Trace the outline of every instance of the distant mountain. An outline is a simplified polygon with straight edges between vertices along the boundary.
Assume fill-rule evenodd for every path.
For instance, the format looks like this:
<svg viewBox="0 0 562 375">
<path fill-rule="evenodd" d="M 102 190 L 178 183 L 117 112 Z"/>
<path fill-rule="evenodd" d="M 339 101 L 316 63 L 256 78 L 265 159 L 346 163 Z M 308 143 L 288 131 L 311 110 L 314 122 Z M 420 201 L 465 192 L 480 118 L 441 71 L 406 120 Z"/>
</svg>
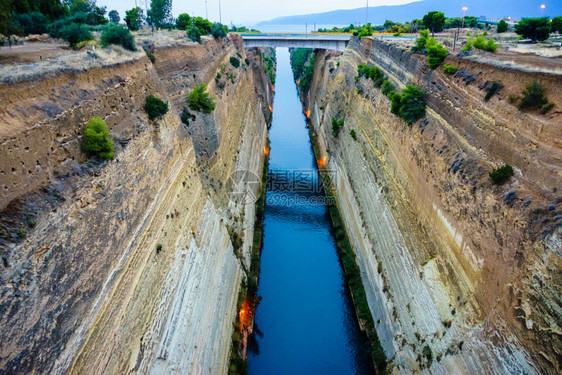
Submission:
<svg viewBox="0 0 562 375">
<path fill-rule="evenodd" d="M 469 7 L 466 15 L 475 16 L 485 16 L 489 18 L 510 17 L 514 19 L 520 19 L 524 17 L 540 17 L 540 4 L 546 4 L 544 16 L 562 16 L 562 0 L 452 0 L 423 0 L 403 5 L 369 7 L 368 15 L 368 21 L 374 25 L 381 24 L 387 19 L 397 22 L 405 22 L 417 18 L 421 19 L 428 11 L 437 10 L 443 12 L 448 17 L 463 17 L 462 6 Z M 365 24 L 365 8 L 358 8 L 349 10 L 339 10 L 321 13 L 293 16 L 281 17 L 258 23 L 258 26 L 264 25 L 302 25 L 306 24 L 331 25 Z"/>
</svg>

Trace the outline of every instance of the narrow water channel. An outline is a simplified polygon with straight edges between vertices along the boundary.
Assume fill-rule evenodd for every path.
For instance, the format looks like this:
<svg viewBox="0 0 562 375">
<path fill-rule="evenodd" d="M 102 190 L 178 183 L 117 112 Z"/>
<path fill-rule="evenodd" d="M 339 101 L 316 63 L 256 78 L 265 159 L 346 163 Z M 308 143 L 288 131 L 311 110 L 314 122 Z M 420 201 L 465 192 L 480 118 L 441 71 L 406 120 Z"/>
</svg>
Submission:
<svg viewBox="0 0 562 375">
<path fill-rule="evenodd" d="M 270 132 L 271 150 L 264 222 L 264 242 L 261 259 L 258 295 L 263 298 L 255 314 L 255 330 L 248 352 L 249 374 L 369 374 L 373 371 L 365 335 L 360 331 L 343 277 L 327 210 L 323 202 L 324 194 L 318 187 L 317 171 L 304 116 L 291 70 L 288 50 L 279 48 L 277 52 L 277 74 L 272 126 Z"/>
</svg>

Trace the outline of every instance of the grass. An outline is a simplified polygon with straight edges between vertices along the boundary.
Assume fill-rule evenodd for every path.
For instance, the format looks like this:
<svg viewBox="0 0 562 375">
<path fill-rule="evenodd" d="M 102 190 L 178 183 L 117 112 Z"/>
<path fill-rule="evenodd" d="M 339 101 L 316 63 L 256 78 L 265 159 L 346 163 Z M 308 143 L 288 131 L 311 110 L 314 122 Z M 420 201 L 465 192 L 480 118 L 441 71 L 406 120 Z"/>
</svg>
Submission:
<svg viewBox="0 0 562 375">
<path fill-rule="evenodd" d="M 319 169 L 320 176 L 322 181 L 325 192 L 327 205 L 333 228 L 336 239 L 337 251 L 342 267 L 345 279 L 349 288 L 357 317 L 369 340 L 372 358 L 377 373 L 384 374 L 387 372 L 387 359 L 379 339 L 368 303 L 359 268 L 339 210 L 336 202 L 336 198 L 333 192 L 329 173 Z M 311 127 L 309 131 L 314 153 L 318 159 L 320 154 L 315 135 Z"/>
</svg>

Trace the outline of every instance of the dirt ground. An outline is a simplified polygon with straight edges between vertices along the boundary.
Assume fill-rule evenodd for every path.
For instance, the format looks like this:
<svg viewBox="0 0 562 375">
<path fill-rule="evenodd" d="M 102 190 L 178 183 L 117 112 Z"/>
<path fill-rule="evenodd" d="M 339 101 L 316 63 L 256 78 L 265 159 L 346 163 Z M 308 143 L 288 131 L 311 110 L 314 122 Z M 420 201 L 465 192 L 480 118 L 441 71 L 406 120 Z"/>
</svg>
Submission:
<svg viewBox="0 0 562 375">
<path fill-rule="evenodd" d="M 71 54 L 76 52 L 71 50 L 66 43 L 58 42 L 47 43 L 41 42 L 36 42 L 23 45 L 12 46 L 11 48 L 6 46 L 0 48 L 0 64 L 26 64 L 40 61 L 46 59 L 50 59 L 65 55 Z"/>
</svg>

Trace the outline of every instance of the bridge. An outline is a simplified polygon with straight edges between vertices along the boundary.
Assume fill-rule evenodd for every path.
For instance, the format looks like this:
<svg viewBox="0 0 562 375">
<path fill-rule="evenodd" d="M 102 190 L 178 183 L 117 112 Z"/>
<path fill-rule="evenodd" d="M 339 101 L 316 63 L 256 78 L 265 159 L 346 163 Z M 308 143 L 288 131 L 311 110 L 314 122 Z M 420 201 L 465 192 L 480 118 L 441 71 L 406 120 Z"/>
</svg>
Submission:
<svg viewBox="0 0 562 375">
<path fill-rule="evenodd" d="M 254 33 L 241 33 L 245 48 L 262 47 L 287 47 L 321 49 L 327 49 L 340 51 L 344 51 L 350 39 L 350 35 L 342 34 L 276 34 Z"/>
</svg>

